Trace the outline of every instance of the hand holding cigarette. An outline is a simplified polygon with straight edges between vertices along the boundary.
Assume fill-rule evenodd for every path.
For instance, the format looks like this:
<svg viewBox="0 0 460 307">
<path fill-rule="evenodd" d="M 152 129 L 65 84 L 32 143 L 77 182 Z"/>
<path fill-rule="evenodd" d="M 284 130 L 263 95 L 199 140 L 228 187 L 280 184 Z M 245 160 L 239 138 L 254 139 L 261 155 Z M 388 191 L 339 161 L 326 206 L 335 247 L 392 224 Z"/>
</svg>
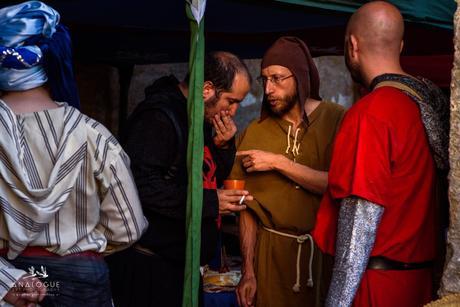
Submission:
<svg viewBox="0 0 460 307">
<path fill-rule="evenodd" d="M 219 214 L 228 214 L 246 209 L 245 202 L 253 201 L 253 196 L 250 195 L 248 191 L 244 190 L 232 190 L 218 189 L 219 209 Z"/>
</svg>

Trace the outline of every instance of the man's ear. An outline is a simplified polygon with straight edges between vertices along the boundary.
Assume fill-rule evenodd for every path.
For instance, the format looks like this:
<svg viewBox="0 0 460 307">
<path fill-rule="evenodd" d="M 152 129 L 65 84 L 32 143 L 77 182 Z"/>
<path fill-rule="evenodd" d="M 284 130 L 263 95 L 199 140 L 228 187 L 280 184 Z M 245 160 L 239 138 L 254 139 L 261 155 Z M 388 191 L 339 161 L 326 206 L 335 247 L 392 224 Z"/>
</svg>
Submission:
<svg viewBox="0 0 460 307">
<path fill-rule="evenodd" d="M 348 42 L 349 53 L 351 57 L 355 58 L 357 57 L 359 52 L 358 41 L 356 37 L 352 34 L 350 34 Z"/>
<path fill-rule="evenodd" d="M 215 94 L 215 88 L 212 82 L 210 81 L 205 81 L 203 85 L 203 99 L 205 100 L 210 97 L 213 97 Z"/>
<path fill-rule="evenodd" d="M 404 46 L 404 42 L 402 39 L 400 46 L 400 54 L 402 51 Z"/>
</svg>

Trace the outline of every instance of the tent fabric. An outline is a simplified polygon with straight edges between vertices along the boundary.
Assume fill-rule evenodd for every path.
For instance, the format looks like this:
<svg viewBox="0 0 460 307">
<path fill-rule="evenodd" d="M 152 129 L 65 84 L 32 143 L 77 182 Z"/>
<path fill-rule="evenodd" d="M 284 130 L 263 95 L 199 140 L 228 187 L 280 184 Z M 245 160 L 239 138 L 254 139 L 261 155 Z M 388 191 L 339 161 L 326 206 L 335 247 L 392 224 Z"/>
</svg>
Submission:
<svg viewBox="0 0 460 307">
<path fill-rule="evenodd" d="M 203 130 L 204 104 L 202 95 L 204 79 L 204 21 L 203 17 L 206 0 L 193 0 L 192 4 L 188 0 L 186 6 L 187 15 L 189 19 L 191 29 L 190 46 L 189 69 L 189 93 L 187 101 L 189 128 L 187 152 L 188 184 L 186 218 L 186 260 L 184 278 L 183 307 L 197 307 L 199 302 L 200 267 L 201 223 L 201 218 L 203 194 L 202 169 L 204 141 Z"/>
<path fill-rule="evenodd" d="M 390 2 L 399 8 L 407 21 L 429 24 L 439 27 L 453 29 L 453 16 L 456 9 L 456 2 L 452 0 L 439 0 L 435 1 L 427 0 L 390 0 Z M 330 10 L 345 12 L 352 12 L 368 1 L 356 0 L 336 0 L 322 1 L 300 0 L 276 0 L 276 1 Z"/>
<path fill-rule="evenodd" d="M 63 23 L 69 26 L 73 41 L 75 58 L 78 62 L 97 63 L 107 63 L 116 66 L 120 65 L 187 62 L 189 55 L 189 24 L 185 13 L 183 1 L 105 0 L 92 1 L 88 0 L 70 1 L 51 0 L 53 7 L 61 13 Z M 206 50 L 224 50 L 232 52 L 243 58 L 260 58 L 268 47 L 280 36 L 298 36 L 307 43 L 313 56 L 332 55 L 343 54 L 343 36 L 350 12 L 340 11 L 271 0 L 213 0 L 207 2 L 205 15 L 206 21 Z M 423 23 L 406 22 L 406 29 L 404 55 L 453 54 L 452 29 L 437 27 Z M 455 5 L 454 0 L 443 0 L 427 1 L 431 7 L 441 6 L 447 1 L 451 1 Z M 340 2 L 337 0 L 315 2 L 319 4 Z M 10 0 L 3 0 L 0 7 L 6 2 L 15 2 Z M 110 14 L 106 13 L 110 6 Z M 305 1 L 296 0 L 300 3 Z"/>
<path fill-rule="evenodd" d="M 451 82 L 451 72 L 453 67 L 453 63 L 454 57 L 452 53 L 447 55 L 439 55 L 417 56 L 401 56 L 401 64 L 404 70 L 408 73 L 415 76 L 421 76 L 429 79 L 437 85 L 443 89 L 449 89 Z"/>
</svg>

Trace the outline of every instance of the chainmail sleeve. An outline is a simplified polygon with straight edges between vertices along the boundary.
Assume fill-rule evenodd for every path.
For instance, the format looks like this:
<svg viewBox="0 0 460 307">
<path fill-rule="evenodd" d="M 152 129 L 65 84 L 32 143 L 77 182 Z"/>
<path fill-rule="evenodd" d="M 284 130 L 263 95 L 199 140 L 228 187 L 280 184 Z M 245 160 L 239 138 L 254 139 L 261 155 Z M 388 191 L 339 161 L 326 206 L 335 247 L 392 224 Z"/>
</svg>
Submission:
<svg viewBox="0 0 460 307">
<path fill-rule="evenodd" d="M 342 200 L 339 215 L 337 234 L 336 253 L 331 283 L 326 302 L 326 307 L 338 307 L 351 306 L 355 295 L 361 281 L 362 276 L 365 271 L 375 240 L 377 229 L 381 219 L 384 209 L 382 206 L 376 204 L 360 198 L 352 197 Z"/>
</svg>

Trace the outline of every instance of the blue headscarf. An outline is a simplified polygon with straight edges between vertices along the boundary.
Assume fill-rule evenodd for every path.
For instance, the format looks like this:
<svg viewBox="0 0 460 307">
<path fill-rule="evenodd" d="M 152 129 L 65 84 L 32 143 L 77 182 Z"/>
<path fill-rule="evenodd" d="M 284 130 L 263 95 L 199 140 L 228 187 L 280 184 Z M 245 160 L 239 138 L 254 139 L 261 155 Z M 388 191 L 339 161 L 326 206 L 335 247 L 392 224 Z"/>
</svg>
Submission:
<svg viewBox="0 0 460 307">
<path fill-rule="evenodd" d="M 18 91 L 31 89 L 42 85 L 47 82 L 50 87 L 52 98 L 57 101 L 66 102 L 75 107 L 79 108 L 79 97 L 73 73 L 73 68 L 71 54 L 71 41 L 67 29 L 59 23 L 60 17 L 59 13 L 49 6 L 39 1 L 30 1 L 7 7 L 0 10 L 0 90 L 9 91 Z"/>
</svg>

